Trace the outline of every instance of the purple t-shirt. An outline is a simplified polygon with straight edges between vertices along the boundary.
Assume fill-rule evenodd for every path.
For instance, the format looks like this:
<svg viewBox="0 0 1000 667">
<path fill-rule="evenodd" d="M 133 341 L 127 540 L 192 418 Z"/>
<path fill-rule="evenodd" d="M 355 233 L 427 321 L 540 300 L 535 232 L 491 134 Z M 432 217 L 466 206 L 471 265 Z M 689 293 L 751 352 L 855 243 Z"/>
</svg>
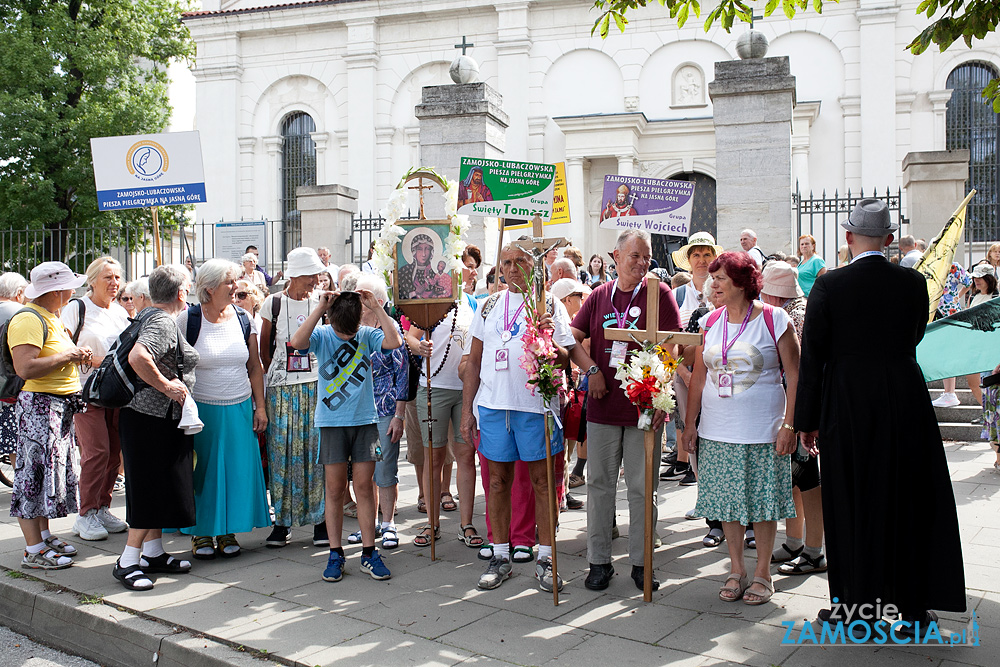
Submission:
<svg viewBox="0 0 1000 667">
<path fill-rule="evenodd" d="M 599 401 L 588 396 L 587 419 L 595 423 L 620 426 L 636 426 L 638 419 L 637 409 L 629 400 L 614 376 L 617 369 L 610 367 L 612 342 L 604 338 L 604 329 L 618 327 L 612 304 L 612 289 L 616 287 L 616 282 L 608 282 L 594 289 L 572 321 L 571 326 L 583 332 L 591 341 L 590 355 L 604 376 L 609 393 Z M 615 290 L 613 306 L 626 316 L 624 328 L 646 329 L 646 286 L 645 279 L 637 293 Z M 668 285 L 661 282 L 659 286 L 660 293 L 659 312 L 659 331 L 680 331 L 680 317 L 678 307 Z M 639 345 L 630 341 L 627 346 L 630 351 L 640 349 Z M 637 306 L 640 313 L 635 317 L 628 311 Z"/>
</svg>

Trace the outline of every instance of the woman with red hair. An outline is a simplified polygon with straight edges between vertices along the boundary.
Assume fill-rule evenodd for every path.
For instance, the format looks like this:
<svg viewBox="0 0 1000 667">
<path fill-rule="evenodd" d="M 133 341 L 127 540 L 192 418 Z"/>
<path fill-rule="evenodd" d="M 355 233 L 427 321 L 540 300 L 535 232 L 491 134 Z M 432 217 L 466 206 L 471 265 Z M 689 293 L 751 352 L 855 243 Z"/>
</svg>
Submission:
<svg viewBox="0 0 1000 667">
<path fill-rule="evenodd" d="M 792 322 L 784 311 L 757 301 L 762 285 L 761 272 L 748 253 L 724 252 L 711 263 L 712 291 L 719 308 L 702 317 L 699 323 L 705 334 L 703 346 L 697 346 L 681 443 L 692 453 L 698 444 L 698 494 L 696 515 L 722 522 L 731 560 L 731 571 L 718 595 L 722 601 L 742 601 L 755 606 L 767 602 L 774 591 L 766 555 L 772 552 L 778 520 L 795 516 L 792 494 L 790 454 L 797 448 L 792 422 L 798 374 L 799 346 Z M 753 578 L 748 575 L 743 556 L 743 528 L 753 522 L 759 554 Z M 787 384 L 787 395 L 782 383 L 782 374 Z"/>
</svg>

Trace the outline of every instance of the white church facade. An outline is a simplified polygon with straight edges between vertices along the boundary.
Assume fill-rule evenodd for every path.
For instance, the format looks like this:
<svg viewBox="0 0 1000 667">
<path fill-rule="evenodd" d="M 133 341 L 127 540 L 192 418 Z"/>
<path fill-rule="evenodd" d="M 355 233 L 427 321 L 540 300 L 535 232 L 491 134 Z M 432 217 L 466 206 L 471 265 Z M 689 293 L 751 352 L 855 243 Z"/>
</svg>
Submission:
<svg viewBox="0 0 1000 667">
<path fill-rule="evenodd" d="M 632 12 L 624 35 L 613 28 L 605 41 L 590 32 L 595 17 L 591 0 L 313 0 L 269 5 L 262 0 L 202 0 L 203 9 L 184 16 L 196 44 L 196 126 L 201 133 L 210 203 L 198 205 L 197 217 L 209 221 L 242 217 L 290 221 L 296 214 L 294 187 L 299 183 L 342 184 L 358 190 L 361 211 L 379 211 L 402 173 L 419 163 L 419 125 L 414 113 L 424 86 L 449 84 L 448 66 L 458 53 L 456 43 L 472 43 L 467 53 L 479 63 L 480 79 L 501 93 L 508 118 L 505 158 L 566 164 L 572 224 L 560 233 L 572 237 L 588 256 L 607 240 L 597 230 L 605 174 L 694 179 L 706 193 L 714 187 L 716 152 L 712 101 L 707 91 L 717 61 L 737 59 L 735 46 L 746 25 L 704 32 L 701 20 L 692 18 L 682 30 L 658 4 Z M 779 11 L 754 25 L 770 42 L 768 56 L 788 56 L 797 87 L 792 126 L 792 173 L 801 191 L 894 190 L 902 185 L 902 161 L 909 152 L 971 148 L 973 183 L 989 206 L 982 212 L 996 225 L 998 116 L 976 101 L 977 90 L 1000 71 L 1000 36 L 994 35 L 970 48 L 959 42 L 942 54 L 934 48 L 916 57 L 903 48 L 929 22 L 915 13 L 919 0 L 842 0 L 788 21 Z M 720 238 L 722 245 L 736 246 L 737 238 Z"/>
</svg>

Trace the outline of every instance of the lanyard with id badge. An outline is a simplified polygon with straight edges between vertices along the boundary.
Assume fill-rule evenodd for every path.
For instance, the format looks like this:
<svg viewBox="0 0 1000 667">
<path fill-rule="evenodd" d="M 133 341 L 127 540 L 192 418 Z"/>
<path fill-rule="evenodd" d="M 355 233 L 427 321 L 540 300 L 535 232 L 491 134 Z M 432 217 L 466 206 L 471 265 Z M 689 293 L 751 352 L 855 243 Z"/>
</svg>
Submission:
<svg viewBox="0 0 1000 667">
<path fill-rule="evenodd" d="M 294 373 L 311 372 L 311 359 L 308 349 L 300 351 L 295 349 L 290 343 L 285 342 L 286 360 L 286 373 Z M 290 308 L 285 309 L 287 335 L 290 339 L 293 333 L 290 323 L 290 317 L 289 312 Z M 311 312 L 311 306 L 307 300 L 307 312 L 306 316 L 299 316 L 296 319 L 300 327 Z"/>
<path fill-rule="evenodd" d="M 634 324 L 636 322 L 641 312 L 639 306 L 632 305 L 635 298 L 642 286 L 644 281 L 640 281 L 634 289 L 624 312 L 618 311 L 614 304 L 613 300 L 618 286 L 618 279 L 616 279 L 612 287 L 611 306 L 615 316 L 618 329 L 623 329 L 627 328 L 627 318 L 632 316 Z M 618 368 L 626 363 L 626 357 L 628 350 L 628 343 L 625 341 L 614 341 L 612 345 L 609 365 L 613 368 Z"/>
<path fill-rule="evenodd" d="M 510 310 L 509 307 L 510 293 L 509 290 L 505 296 L 505 305 L 503 317 L 504 328 L 500 333 L 501 347 L 496 350 L 495 357 L 495 372 L 506 371 L 509 369 L 509 351 L 506 346 L 513 336 L 519 331 L 520 327 L 517 323 L 518 318 L 525 307 L 524 297 L 522 294 L 522 302 L 515 311 L 512 318 L 509 314 Z"/>
<path fill-rule="evenodd" d="M 743 333 L 747 326 L 753 311 L 753 303 L 751 302 L 744 319 L 736 335 L 731 342 L 727 342 L 728 335 L 728 309 L 720 318 L 723 327 L 722 332 L 723 337 L 722 344 L 722 363 L 723 367 L 718 376 L 718 394 L 720 398 L 732 397 L 733 393 L 733 379 L 734 374 L 733 370 L 728 363 L 728 352 Z"/>
</svg>

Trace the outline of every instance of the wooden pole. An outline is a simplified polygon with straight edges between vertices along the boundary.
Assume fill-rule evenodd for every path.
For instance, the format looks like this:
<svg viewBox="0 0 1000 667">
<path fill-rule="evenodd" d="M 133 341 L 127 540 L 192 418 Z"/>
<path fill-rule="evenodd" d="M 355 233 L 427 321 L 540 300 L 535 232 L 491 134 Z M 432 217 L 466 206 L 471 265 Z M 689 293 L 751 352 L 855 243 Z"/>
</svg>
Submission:
<svg viewBox="0 0 1000 667">
<path fill-rule="evenodd" d="M 645 459 L 645 513 L 644 536 L 644 569 L 643 598 L 645 602 L 651 602 L 652 598 L 653 566 L 653 536 L 654 530 L 653 511 L 655 454 L 655 431 L 647 429 L 644 433 Z"/>
<path fill-rule="evenodd" d="M 500 287 L 500 269 L 501 253 L 503 245 L 503 239 L 505 223 L 505 218 L 498 218 L 498 224 L 499 230 L 494 277 L 494 292 L 499 291 Z M 489 293 L 489 287 L 487 284 L 487 290 Z"/>
<path fill-rule="evenodd" d="M 428 451 L 425 462 L 427 473 L 427 479 L 425 486 L 428 497 L 426 501 L 429 520 L 431 528 L 431 558 L 432 562 L 436 560 L 436 541 L 438 521 L 438 514 L 440 499 L 436 493 L 435 483 L 436 477 L 434 465 L 433 426 L 431 377 L 432 373 L 431 357 L 429 354 L 426 358 L 427 394 L 427 439 Z M 428 311 L 425 315 L 425 320 L 429 321 L 430 315 Z M 432 332 L 425 331 L 429 341 Z"/>
<path fill-rule="evenodd" d="M 153 233 L 154 262 L 156 266 L 162 265 L 162 254 L 158 221 L 158 206 L 151 206 Z"/>
</svg>

